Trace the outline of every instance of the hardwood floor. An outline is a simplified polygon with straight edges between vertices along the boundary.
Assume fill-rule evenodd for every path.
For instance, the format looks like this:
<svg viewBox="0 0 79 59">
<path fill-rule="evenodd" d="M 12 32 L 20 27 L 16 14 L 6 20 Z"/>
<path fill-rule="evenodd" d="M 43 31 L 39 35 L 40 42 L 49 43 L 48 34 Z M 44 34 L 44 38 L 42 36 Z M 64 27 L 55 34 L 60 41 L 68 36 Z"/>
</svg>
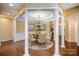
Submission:
<svg viewBox="0 0 79 59">
<path fill-rule="evenodd" d="M 13 43 L 13 41 L 7 41 L 7 42 L 3 42 L 1 43 L 1 47 L 0 47 L 0 56 L 21 56 L 24 55 L 24 48 L 26 47 L 24 46 L 24 40 Z M 65 46 L 67 47 L 63 48 L 60 47 L 60 53 L 62 56 L 70 56 L 71 55 L 71 56 L 79 56 L 79 47 L 78 46 L 75 46 L 76 44 L 75 43 L 71 43 L 71 44 L 68 42 L 65 41 Z M 52 50 L 50 49 L 50 53 L 51 53 L 51 51 L 53 51 L 54 48 L 52 48 Z M 40 55 L 38 54 L 38 51 L 36 52 L 37 54 L 34 55 Z M 55 53 L 53 52 L 53 54 L 50 55 L 53 55 Z M 48 51 L 46 53 L 48 53 Z M 33 54 L 31 54 L 33 56 Z M 61 40 L 60 40 L 61 41 Z M 61 44 L 60 44 L 61 45 Z M 69 44 L 70 44 L 70 45 Z M 70 46 L 71 45 L 71 46 Z M 76 47 L 77 47 L 77 48 Z M 30 49 L 29 49 L 30 50 Z M 31 51 L 30 52 L 31 52 Z M 34 52 L 35 53 L 35 52 Z"/>
<path fill-rule="evenodd" d="M 78 52 L 79 48 L 77 47 L 77 43 L 75 42 L 69 42 L 65 40 L 65 48 L 61 47 L 60 48 L 60 55 L 65 56 L 75 56 L 79 55 L 78 53 L 79 51 Z M 60 47 L 61 45 L 61 38 L 60 36 L 59 45 Z"/>
<path fill-rule="evenodd" d="M 30 56 L 53 56 L 55 52 L 55 50 L 54 43 L 52 41 L 51 44 L 53 44 L 52 47 L 51 47 L 47 49 L 40 49 L 36 50 L 29 48 L 29 52 Z"/>
<path fill-rule="evenodd" d="M 65 55 L 68 56 L 77 56 L 77 43 L 75 42 L 69 42 L 65 40 Z"/>
<path fill-rule="evenodd" d="M 53 56 L 55 52 L 54 51 L 54 47 L 51 47 L 51 48 L 44 50 L 35 50 L 29 49 L 30 56 Z"/>
<path fill-rule="evenodd" d="M 2 44 L 0 48 L 0 56 L 22 56 L 24 53 L 24 41 L 20 41 L 13 43 L 13 41 L 8 41 L 6 42 L 2 42 Z"/>
<path fill-rule="evenodd" d="M 78 47 L 77 47 L 77 43 L 76 42 L 69 42 L 65 40 L 65 48 L 62 47 L 60 47 L 60 53 L 62 56 L 77 56 L 78 55 Z M 61 40 L 60 40 L 61 41 Z M 61 42 L 60 43 L 61 43 Z M 61 44 L 60 44 L 61 45 Z"/>
</svg>

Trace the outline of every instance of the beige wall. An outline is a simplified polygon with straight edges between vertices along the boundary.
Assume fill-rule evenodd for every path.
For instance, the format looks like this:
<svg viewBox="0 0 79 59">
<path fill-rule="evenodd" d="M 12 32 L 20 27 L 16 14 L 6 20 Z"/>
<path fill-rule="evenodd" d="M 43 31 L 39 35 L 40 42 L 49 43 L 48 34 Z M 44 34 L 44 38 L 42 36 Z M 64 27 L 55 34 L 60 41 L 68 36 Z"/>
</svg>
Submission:
<svg viewBox="0 0 79 59">
<path fill-rule="evenodd" d="M 24 21 L 18 21 L 17 19 L 16 23 L 16 27 L 17 33 L 20 32 L 24 32 L 24 28 L 25 27 L 24 23 L 25 25 Z"/>
<path fill-rule="evenodd" d="M 3 41 L 12 40 L 12 19 L 4 18 L 0 18 L 0 40 Z"/>
<path fill-rule="evenodd" d="M 76 8 L 72 8 L 64 11 L 65 19 L 65 24 L 66 22 L 65 29 L 65 38 L 68 42 L 69 40 L 69 29 L 68 24 L 69 16 L 71 16 L 72 22 L 74 24 L 71 24 L 71 27 L 72 31 L 71 29 L 72 35 L 71 33 L 72 37 L 71 39 L 72 41 L 70 42 L 75 42 L 75 31 L 74 26 L 75 18 L 76 17 L 72 16 L 71 15 L 79 13 L 79 7 L 74 7 Z"/>
<path fill-rule="evenodd" d="M 22 18 L 21 20 L 17 19 L 16 20 L 16 39 L 15 37 L 14 42 L 24 40 L 25 38 L 25 30 L 24 32 L 25 27 L 25 23 L 24 22 L 26 21 L 22 21 Z"/>
<path fill-rule="evenodd" d="M 4 41 L 13 40 L 12 37 L 12 24 L 13 20 L 12 19 L 4 18 L 0 18 L 0 42 Z M 17 29 L 17 33 L 24 32 L 24 21 L 16 21 L 17 26 L 16 24 Z"/>
</svg>

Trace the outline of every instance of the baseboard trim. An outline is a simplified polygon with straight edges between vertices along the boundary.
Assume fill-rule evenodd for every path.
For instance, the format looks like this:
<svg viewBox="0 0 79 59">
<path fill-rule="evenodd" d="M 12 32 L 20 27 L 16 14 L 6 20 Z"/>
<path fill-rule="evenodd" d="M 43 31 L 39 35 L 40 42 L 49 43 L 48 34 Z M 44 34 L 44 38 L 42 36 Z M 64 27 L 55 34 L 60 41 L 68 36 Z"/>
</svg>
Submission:
<svg viewBox="0 0 79 59">
<path fill-rule="evenodd" d="M 1 42 L 1 46 L 9 44 L 12 44 L 13 42 L 13 40 L 9 40 L 7 41 L 3 41 Z"/>
<path fill-rule="evenodd" d="M 1 40 L 1 42 L 4 42 L 14 40 L 12 39 L 7 39 L 5 40 Z"/>
</svg>

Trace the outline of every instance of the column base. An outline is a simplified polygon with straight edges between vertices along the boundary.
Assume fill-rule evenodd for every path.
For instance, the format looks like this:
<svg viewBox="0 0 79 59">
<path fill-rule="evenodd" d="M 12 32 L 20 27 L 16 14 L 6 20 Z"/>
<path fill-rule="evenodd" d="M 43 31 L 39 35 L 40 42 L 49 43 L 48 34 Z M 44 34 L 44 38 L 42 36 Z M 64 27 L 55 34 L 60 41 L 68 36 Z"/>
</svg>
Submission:
<svg viewBox="0 0 79 59">
<path fill-rule="evenodd" d="M 60 54 L 56 53 L 55 52 L 54 56 L 62 56 Z"/>
<path fill-rule="evenodd" d="M 63 45 L 59 46 L 65 48 L 65 46 Z"/>
<path fill-rule="evenodd" d="M 29 53 L 22 55 L 24 56 L 31 56 L 28 54 Z"/>
</svg>

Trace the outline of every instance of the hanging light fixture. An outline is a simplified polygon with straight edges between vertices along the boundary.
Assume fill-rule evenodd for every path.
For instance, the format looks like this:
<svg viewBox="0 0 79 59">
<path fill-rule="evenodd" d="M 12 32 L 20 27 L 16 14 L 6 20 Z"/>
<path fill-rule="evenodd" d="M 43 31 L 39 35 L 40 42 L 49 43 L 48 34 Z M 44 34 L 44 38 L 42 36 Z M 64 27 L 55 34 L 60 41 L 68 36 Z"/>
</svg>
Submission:
<svg viewBox="0 0 79 59">
<path fill-rule="evenodd" d="M 36 25 L 36 31 L 37 33 L 41 31 L 40 26 L 41 25 L 40 22 L 40 15 L 38 15 L 38 21 Z"/>
</svg>

